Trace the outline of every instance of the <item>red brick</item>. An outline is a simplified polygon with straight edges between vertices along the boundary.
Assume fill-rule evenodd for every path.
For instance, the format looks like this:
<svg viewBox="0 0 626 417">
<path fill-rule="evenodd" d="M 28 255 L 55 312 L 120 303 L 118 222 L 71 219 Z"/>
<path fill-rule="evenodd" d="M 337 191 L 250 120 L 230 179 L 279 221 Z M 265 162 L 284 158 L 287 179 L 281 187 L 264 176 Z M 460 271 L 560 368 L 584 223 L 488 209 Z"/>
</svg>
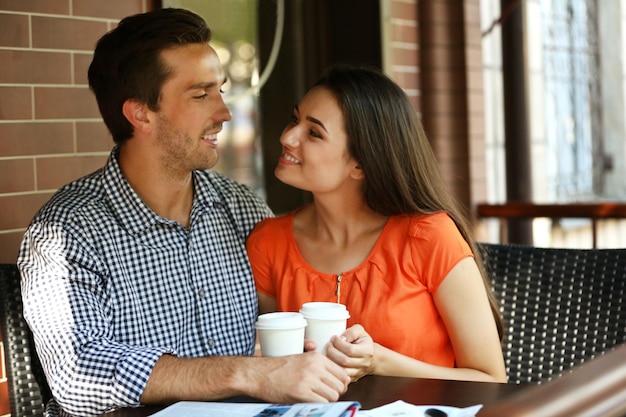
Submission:
<svg viewBox="0 0 626 417">
<path fill-rule="evenodd" d="M 468 90 L 479 92 L 482 94 L 484 90 L 484 75 L 482 70 L 467 70 L 467 86 Z"/>
<path fill-rule="evenodd" d="M 429 114 L 428 121 L 428 125 L 429 135 L 440 137 L 441 136 L 453 136 L 464 135 L 468 132 L 464 123 L 458 123 L 451 120 L 450 116 L 445 114 Z"/>
<path fill-rule="evenodd" d="M 477 114 L 475 115 L 470 115 L 468 119 L 469 132 L 470 138 L 470 142 L 478 140 L 482 143 L 480 146 L 484 146 L 485 134 L 485 127 L 484 114 Z"/>
<path fill-rule="evenodd" d="M 32 119 L 32 111 L 31 88 L 27 87 L 0 87 L 0 120 Z"/>
<path fill-rule="evenodd" d="M 466 58 L 465 58 L 467 70 L 479 71 L 483 71 L 482 55 L 482 51 L 481 47 L 475 47 L 469 46 L 465 48 Z"/>
<path fill-rule="evenodd" d="M 5 230 L 25 229 L 28 225 L 35 214 L 44 203 L 51 198 L 52 192 L 46 193 L 29 194 L 16 196 L 0 196 L 0 231 Z M 0 244 L 3 249 L 0 254 L 4 252 L 5 245 Z M 0 234 L 0 237 L 4 235 Z"/>
<path fill-rule="evenodd" d="M 464 48 L 462 44 L 454 48 L 442 48 L 438 46 L 429 46 L 422 46 L 420 51 L 421 57 L 420 69 L 424 72 L 428 70 L 455 69 L 465 70 Z"/>
<path fill-rule="evenodd" d="M 118 20 L 126 16 L 146 11 L 143 8 L 143 0 L 109 0 L 105 1 L 83 0 L 73 0 L 72 7 L 73 15 L 78 16 L 84 16 L 110 18 Z"/>
<path fill-rule="evenodd" d="M 41 158 L 37 160 L 37 182 L 39 190 L 49 190 L 56 189 L 65 184 L 92 172 L 106 164 L 107 156 L 73 156 L 71 157 L 45 158 Z"/>
<path fill-rule="evenodd" d="M 95 47 L 97 41 L 103 34 L 107 32 L 108 26 L 106 22 L 83 20 L 75 18 L 49 17 L 43 16 L 32 16 L 32 25 L 33 47 L 38 48 L 81 50 L 92 51 Z"/>
<path fill-rule="evenodd" d="M 428 16 L 428 21 L 440 23 L 444 22 L 453 23 L 461 26 L 464 18 L 464 11 L 463 6 L 465 1 L 453 0 L 449 1 L 443 0 L 427 0 L 420 2 L 420 8 L 419 12 L 424 16 Z"/>
<path fill-rule="evenodd" d="M 422 74 L 423 92 L 465 92 L 466 88 L 466 74 L 463 68 L 453 68 L 451 69 L 443 68 L 436 71 L 424 71 Z"/>
<path fill-rule="evenodd" d="M 466 148 L 464 135 L 453 137 L 438 135 L 431 135 L 430 137 L 433 142 L 433 148 L 436 153 L 439 160 L 444 161 L 461 160 L 466 157 Z"/>
<path fill-rule="evenodd" d="M 410 72 L 394 71 L 392 75 L 393 80 L 401 87 L 406 90 L 408 89 L 415 90 L 420 90 L 420 79 L 418 74 L 414 72 Z"/>
<path fill-rule="evenodd" d="M 441 114 L 450 116 L 456 115 L 465 118 L 467 113 L 466 96 L 463 92 L 454 93 L 435 91 L 429 94 L 425 99 L 425 103 L 427 103 L 429 115 Z"/>
<path fill-rule="evenodd" d="M 34 180 L 33 161 L 32 159 L 18 159 L 12 160 L 0 160 L 0 189 L 0 193 L 8 193 L 29 191 L 33 191 L 35 188 Z"/>
<path fill-rule="evenodd" d="M 0 0 L 0 10 L 7 11 L 17 11 L 35 13 L 64 14 L 69 14 L 69 8 L 70 0 L 50 0 L 46 1 L 38 0 L 30 0 L 26 1 L 22 0 Z"/>
<path fill-rule="evenodd" d="M 484 98 L 482 92 L 469 92 L 471 93 L 466 93 L 468 105 L 468 110 L 471 114 L 475 114 L 484 115 Z"/>
<path fill-rule="evenodd" d="M 67 153 L 74 152 L 73 141 L 74 134 L 72 123 L 68 122 L 50 123 L 42 122 L 44 123 L 0 123 L 0 156 L 9 156 L 42 155 L 58 153 Z"/>
<path fill-rule="evenodd" d="M 66 88 L 58 87 L 35 87 L 35 114 L 37 119 L 70 119 L 93 118 L 100 118 L 100 115 L 95 98 L 89 89 L 85 87 Z"/>
<path fill-rule="evenodd" d="M 88 78 L 87 74 L 89 66 L 93 58 L 93 53 L 86 54 L 82 53 L 75 53 L 74 56 L 74 78 L 73 83 L 80 85 L 88 85 Z"/>
<path fill-rule="evenodd" d="M 427 29 L 421 32 L 424 41 L 428 43 L 428 45 L 436 45 L 440 47 L 464 45 L 465 41 L 464 27 L 457 23 L 451 24 L 447 23 L 437 23 L 429 22 Z"/>
<path fill-rule="evenodd" d="M 11 84 L 67 84 L 71 82 L 70 76 L 71 72 L 71 56 L 66 53 L 57 53 L 34 51 L 0 50 L 0 61 L 2 64 L 0 67 L 0 83 Z"/>
<path fill-rule="evenodd" d="M 76 124 L 77 140 L 77 152 L 107 152 L 111 150 L 114 144 L 112 137 L 103 122 L 79 122 Z"/>
<path fill-rule="evenodd" d="M 481 22 L 480 4 L 480 0 L 470 1 L 472 0 L 464 0 L 464 19 L 467 24 L 476 24 L 480 26 Z"/>
<path fill-rule="evenodd" d="M 403 19 L 416 20 L 417 16 L 417 4 L 413 3 L 413 4 L 402 2 L 395 1 L 391 1 L 390 12 L 391 17 L 394 18 Z"/>
<path fill-rule="evenodd" d="M 18 250 L 23 236 L 23 232 L 11 232 L 9 233 L 0 233 L 0 247 L 3 249 L 0 253 L 0 263 L 16 263 L 17 259 Z M 8 401 L 5 405 L 0 402 L 0 409 L 8 409 L 9 406 Z M 1 392 L 2 389 L 0 384 L 0 398 L 4 398 Z"/>
<path fill-rule="evenodd" d="M 417 51 L 415 50 L 396 48 L 391 48 L 391 58 L 393 65 L 412 66 L 412 67 L 416 66 L 418 60 L 417 55 Z"/>
<path fill-rule="evenodd" d="M 393 42 L 412 43 L 417 45 L 419 40 L 417 27 L 412 25 L 391 24 L 391 39 Z"/>
<path fill-rule="evenodd" d="M 22 15 L 0 14 L 0 34 L 0 46 L 9 47 L 30 47 L 29 36 L 29 31 L 28 16 Z"/>
<path fill-rule="evenodd" d="M 419 112 L 421 108 L 421 97 L 419 96 L 415 96 L 409 95 L 409 100 L 416 111 L 417 112 Z"/>
</svg>

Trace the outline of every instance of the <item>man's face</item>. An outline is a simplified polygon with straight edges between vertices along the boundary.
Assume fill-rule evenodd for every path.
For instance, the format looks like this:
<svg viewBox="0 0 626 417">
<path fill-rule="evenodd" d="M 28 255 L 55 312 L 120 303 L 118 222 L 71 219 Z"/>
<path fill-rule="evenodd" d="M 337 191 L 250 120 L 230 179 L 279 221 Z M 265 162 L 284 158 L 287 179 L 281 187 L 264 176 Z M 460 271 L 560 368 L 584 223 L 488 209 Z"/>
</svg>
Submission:
<svg viewBox="0 0 626 417">
<path fill-rule="evenodd" d="M 221 88 L 225 81 L 225 76 L 216 52 L 207 44 L 190 44 L 166 50 L 161 53 L 162 60 L 172 73 L 162 87 L 159 102 L 159 109 L 156 113 L 157 118 L 156 133 L 156 143 L 160 150 L 160 159 L 164 167 L 178 173 L 185 174 L 193 170 L 207 169 L 212 167 L 217 163 L 219 156 L 217 150 L 217 134 L 221 131 L 223 122 L 231 120 L 231 115 L 222 98 Z"/>
</svg>

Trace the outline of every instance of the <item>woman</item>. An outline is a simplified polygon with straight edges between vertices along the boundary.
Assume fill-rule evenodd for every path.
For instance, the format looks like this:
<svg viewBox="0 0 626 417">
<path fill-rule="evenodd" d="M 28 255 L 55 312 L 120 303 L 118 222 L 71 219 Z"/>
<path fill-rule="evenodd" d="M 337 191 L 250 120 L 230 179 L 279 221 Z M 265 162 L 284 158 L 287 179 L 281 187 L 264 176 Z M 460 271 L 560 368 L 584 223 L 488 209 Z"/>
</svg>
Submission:
<svg viewBox="0 0 626 417">
<path fill-rule="evenodd" d="M 367 374 L 505 382 L 506 378 L 501 346 L 502 320 L 490 291 L 468 223 L 447 191 L 438 170 L 436 160 L 415 111 L 401 88 L 384 75 L 373 69 L 337 66 L 328 70 L 294 109 L 293 118 L 281 135 L 282 153 L 274 173 L 284 183 L 313 193 L 313 202 L 285 215 L 260 222 L 249 238 L 247 247 L 256 283 L 261 313 L 272 311 L 297 311 L 305 301 L 331 301 L 345 304 L 351 315 L 349 327 L 341 337 L 334 337 L 327 348 L 327 356 L 348 370 L 353 381 Z"/>
</svg>

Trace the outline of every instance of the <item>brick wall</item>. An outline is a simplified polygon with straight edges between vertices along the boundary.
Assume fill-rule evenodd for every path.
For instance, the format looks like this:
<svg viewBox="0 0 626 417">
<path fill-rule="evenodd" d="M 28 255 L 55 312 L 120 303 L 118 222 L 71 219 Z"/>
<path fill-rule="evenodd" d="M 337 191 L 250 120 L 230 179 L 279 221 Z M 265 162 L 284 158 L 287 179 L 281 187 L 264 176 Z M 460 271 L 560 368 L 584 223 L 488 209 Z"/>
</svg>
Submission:
<svg viewBox="0 0 626 417">
<path fill-rule="evenodd" d="M 0 109 L 0 262 L 15 262 L 19 242 L 25 228 L 35 212 L 59 186 L 102 165 L 113 143 L 101 121 L 95 100 L 87 86 L 86 73 L 95 43 L 100 36 L 112 28 L 122 16 L 147 10 L 147 0 L 110 0 L 105 2 L 89 0 L 0 0 Z"/>
<path fill-rule="evenodd" d="M 112 140 L 101 120 L 95 100 L 88 88 L 86 74 L 97 39 L 116 24 L 121 17 L 153 8 L 152 0 L 0 0 L 0 263 L 15 263 L 20 239 L 28 223 L 36 211 L 58 187 L 103 165 L 112 146 Z M 3 366 L 0 378 L 0 417 L 9 413 L 5 374 Z"/>
<path fill-rule="evenodd" d="M 419 112 L 421 107 L 420 98 L 419 49 L 418 16 L 418 0 L 391 0 L 389 6 L 389 36 L 388 45 L 383 46 L 386 50 L 386 65 L 390 77 L 400 85 L 410 98 L 415 109 Z"/>
<path fill-rule="evenodd" d="M 486 161 L 485 156 L 482 51 L 480 12 L 480 0 L 384 0 L 383 13 L 388 13 L 389 29 L 385 63 L 388 73 L 406 91 L 420 115 L 427 133 L 433 145 L 443 176 L 451 190 L 471 214 L 476 203 L 486 201 Z M 477 236 L 483 239 L 483 232 L 477 229 Z"/>
</svg>

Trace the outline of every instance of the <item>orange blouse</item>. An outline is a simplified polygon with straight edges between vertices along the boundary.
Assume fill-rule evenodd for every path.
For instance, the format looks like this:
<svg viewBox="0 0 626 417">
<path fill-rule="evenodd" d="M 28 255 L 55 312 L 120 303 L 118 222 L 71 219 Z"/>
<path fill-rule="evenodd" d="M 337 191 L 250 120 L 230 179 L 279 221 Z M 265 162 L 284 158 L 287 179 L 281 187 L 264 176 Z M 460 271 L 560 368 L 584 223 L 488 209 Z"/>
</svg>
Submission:
<svg viewBox="0 0 626 417">
<path fill-rule="evenodd" d="M 341 271 L 340 302 L 346 305 L 351 316 L 347 325 L 361 324 L 376 342 L 399 353 L 433 364 L 452 367 L 456 364 L 448 334 L 431 296 L 453 267 L 462 259 L 473 256 L 470 248 L 446 212 L 428 215 L 416 214 L 390 217 L 370 254 L 360 265 L 349 271 Z M 292 224 L 295 211 L 283 216 L 265 219 L 258 224 L 248 239 L 247 248 L 258 291 L 276 300 L 278 311 L 298 311 L 303 303 L 311 301 L 337 302 L 337 274 L 322 273 L 312 268 L 301 256 L 292 233 Z"/>
</svg>

